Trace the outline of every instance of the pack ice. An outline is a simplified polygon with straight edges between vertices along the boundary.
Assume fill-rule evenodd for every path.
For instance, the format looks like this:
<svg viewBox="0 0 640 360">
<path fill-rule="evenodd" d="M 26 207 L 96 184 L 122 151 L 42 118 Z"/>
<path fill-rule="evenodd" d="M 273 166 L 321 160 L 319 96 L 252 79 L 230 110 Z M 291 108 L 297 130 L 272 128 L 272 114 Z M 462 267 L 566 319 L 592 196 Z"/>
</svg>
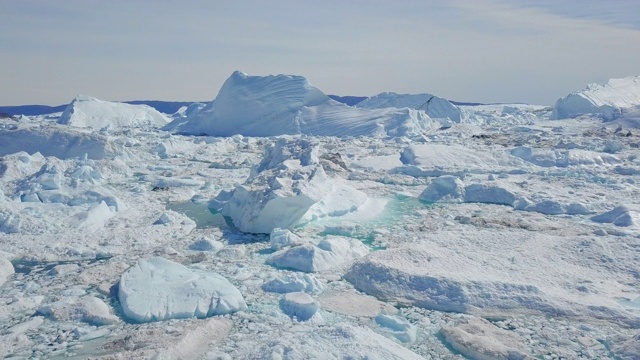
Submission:
<svg viewBox="0 0 640 360">
<path fill-rule="evenodd" d="M 569 110 L 576 118 L 555 119 L 553 106 L 522 104 L 457 105 L 429 94 L 380 93 L 353 107 L 332 101 L 300 75 L 252 76 L 237 72 L 228 79 L 213 102 L 188 106 L 156 123 L 149 108 L 131 108 L 82 96 L 74 101 L 66 113 L 0 118 L 0 358 L 253 359 L 640 359 L 640 207 L 639 108 L 629 94 L 634 80 L 624 80 L 629 87 L 617 81 L 583 96 L 607 100 L 606 105 Z M 620 118 L 603 121 L 604 106 L 620 108 Z"/>
</svg>

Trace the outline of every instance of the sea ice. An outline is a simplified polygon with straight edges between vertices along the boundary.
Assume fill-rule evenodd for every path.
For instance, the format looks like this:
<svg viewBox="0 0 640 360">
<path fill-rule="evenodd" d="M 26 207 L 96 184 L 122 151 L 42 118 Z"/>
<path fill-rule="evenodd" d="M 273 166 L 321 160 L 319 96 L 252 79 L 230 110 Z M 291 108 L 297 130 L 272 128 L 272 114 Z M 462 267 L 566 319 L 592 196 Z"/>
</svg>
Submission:
<svg viewBox="0 0 640 360">
<path fill-rule="evenodd" d="M 159 321 L 178 318 L 188 318 L 192 317 L 203 318 L 215 315 L 222 315 L 244 310 L 247 308 L 242 295 L 227 279 L 215 273 L 196 269 L 190 269 L 180 264 L 158 257 L 146 259 L 141 259 L 121 276 L 118 295 L 125 316 L 131 320 L 139 322 Z"/>
<path fill-rule="evenodd" d="M 510 360 L 529 359 L 531 358 L 524 349 L 524 340 L 516 333 L 498 328 L 485 319 L 474 317 L 466 317 L 455 325 L 446 325 L 441 328 L 440 332 L 448 343 L 455 349 L 459 351 L 467 357 L 480 360 Z"/>
<path fill-rule="evenodd" d="M 267 149 L 261 162 L 253 168 L 251 174 L 244 184 L 239 186 L 232 192 L 223 191 L 209 205 L 218 207 L 223 215 L 231 218 L 235 227 L 244 232 L 255 233 L 269 233 L 276 228 L 289 229 L 302 222 L 325 216 L 339 216 L 354 211 L 367 200 L 367 195 L 335 179 L 329 178 L 318 161 L 318 144 L 306 139 L 291 140 L 280 139 L 277 143 Z"/>
<path fill-rule="evenodd" d="M 360 240 L 341 237 L 329 236 L 322 240 L 317 245 L 309 244 L 301 245 L 275 252 L 268 258 L 267 262 L 272 265 L 281 268 L 291 269 L 306 272 L 319 272 L 339 267 L 365 255 L 370 251 Z"/>
<path fill-rule="evenodd" d="M 316 313 L 319 308 L 319 304 L 308 294 L 304 292 L 291 292 L 285 294 L 280 301 L 280 307 L 285 314 L 300 321 L 308 321 Z"/>
<path fill-rule="evenodd" d="M 0 287 L 6 280 L 6 279 L 14 273 L 14 268 L 12 264 L 9 260 L 2 257 L 0 257 Z"/>
</svg>

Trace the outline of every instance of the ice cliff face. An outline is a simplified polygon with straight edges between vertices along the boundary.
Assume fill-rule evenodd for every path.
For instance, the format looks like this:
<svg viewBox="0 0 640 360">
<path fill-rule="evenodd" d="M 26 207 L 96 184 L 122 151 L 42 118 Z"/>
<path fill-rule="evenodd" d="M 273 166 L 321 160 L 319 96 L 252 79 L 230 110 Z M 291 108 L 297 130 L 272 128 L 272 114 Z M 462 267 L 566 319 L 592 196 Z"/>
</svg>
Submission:
<svg viewBox="0 0 640 360">
<path fill-rule="evenodd" d="M 411 109 L 367 109 L 350 107 L 331 99 L 321 91 L 310 84 L 304 77 L 290 75 L 252 76 L 236 71 L 223 85 L 216 99 L 198 112 L 183 119 L 177 120 L 166 126 L 164 130 L 193 135 L 230 136 L 238 134 L 246 136 L 266 136 L 302 134 L 326 136 L 392 136 L 415 135 L 430 128 L 432 121 L 425 111 Z"/>
<path fill-rule="evenodd" d="M 623 109 L 631 108 L 640 104 L 640 76 L 617 79 L 610 79 L 605 85 L 593 84 L 588 85 L 586 89 L 572 93 L 558 100 L 554 107 L 553 118 L 560 119 L 575 117 L 582 114 L 600 114 L 605 120 L 609 121 L 620 117 Z"/>
<path fill-rule="evenodd" d="M 152 126 L 157 127 L 166 125 L 170 119 L 150 106 L 144 105 L 132 105 L 123 103 L 106 101 L 100 100 L 89 96 L 79 95 L 69 104 L 58 121 L 59 123 L 78 127 L 86 127 L 98 130 L 104 128 L 115 128 L 129 126 Z"/>
<path fill-rule="evenodd" d="M 460 123 L 464 116 L 462 110 L 447 100 L 427 93 L 421 94 L 399 94 L 392 92 L 385 92 L 368 98 L 357 104 L 355 106 L 359 108 L 371 109 L 392 108 L 408 108 L 425 111 L 430 118 L 447 118 L 456 123 Z"/>
</svg>

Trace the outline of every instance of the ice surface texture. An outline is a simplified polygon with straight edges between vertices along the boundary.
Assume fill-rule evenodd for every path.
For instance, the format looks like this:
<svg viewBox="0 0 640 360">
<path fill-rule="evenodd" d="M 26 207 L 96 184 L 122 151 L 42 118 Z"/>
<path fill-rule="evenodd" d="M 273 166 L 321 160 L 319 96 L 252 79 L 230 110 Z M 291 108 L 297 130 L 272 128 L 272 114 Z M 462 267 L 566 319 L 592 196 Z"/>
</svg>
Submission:
<svg viewBox="0 0 640 360">
<path fill-rule="evenodd" d="M 147 259 L 142 259 L 122 275 L 119 285 L 119 299 L 125 316 L 134 322 L 145 322 L 194 317 L 203 318 L 215 315 L 227 314 L 247 309 L 242 294 L 227 280 L 218 274 L 195 269 L 189 269 L 182 265 L 159 257 L 154 257 Z"/>
</svg>

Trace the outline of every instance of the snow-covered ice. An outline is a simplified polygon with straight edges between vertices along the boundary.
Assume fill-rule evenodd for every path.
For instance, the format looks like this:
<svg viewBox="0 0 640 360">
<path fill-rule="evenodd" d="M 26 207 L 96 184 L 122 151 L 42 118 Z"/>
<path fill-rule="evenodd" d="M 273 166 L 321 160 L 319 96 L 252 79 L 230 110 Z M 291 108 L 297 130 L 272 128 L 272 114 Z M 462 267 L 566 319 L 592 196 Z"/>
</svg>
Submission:
<svg viewBox="0 0 640 360">
<path fill-rule="evenodd" d="M 527 104 L 454 105 L 438 96 L 382 93 L 354 107 L 336 103 L 300 75 L 254 76 L 234 72 L 213 102 L 193 104 L 155 123 L 148 108 L 78 98 L 73 105 L 75 118 L 66 125 L 61 113 L 0 119 L 0 358 L 89 358 L 306 359 L 310 358 L 435 359 L 640 359 L 640 226 L 640 120 L 640 108 L 632 97 L 635 77 L 579 93 L 594 102 L 586 110 L 558 104 L 576 115 L 554 120 L 553 107 Z"/>
<path fill-rule="evenodd" d="M 195 269 L 189 269 L 182 265 L 159 257 L 155 257 L 148 259 L 141 259 L 131 268 L 122 275 L 119 283 L 118 297 L 125 315 L 130 319 L 137 322 L 159 321 L 163 320 L 193 317 L 203 318 L 215 315 L 222 315 L 246 309 L 246 305 L 240 292 L 223 277 L 218 274 Z"/>
<path fill-rule="evenodd" d="M 84 127 L 96 130 L 114 128 L 138 126 L 153 126 L 158 127 L 166 125 L 170 120 L 167 116 L 146 105 L 135 105 L 101 100 L 93 97 L 82 95 L 78 95 L 67 107 L 62 114 L 58 122 L 62 124 L 78 127 Z"/>
</svg>

